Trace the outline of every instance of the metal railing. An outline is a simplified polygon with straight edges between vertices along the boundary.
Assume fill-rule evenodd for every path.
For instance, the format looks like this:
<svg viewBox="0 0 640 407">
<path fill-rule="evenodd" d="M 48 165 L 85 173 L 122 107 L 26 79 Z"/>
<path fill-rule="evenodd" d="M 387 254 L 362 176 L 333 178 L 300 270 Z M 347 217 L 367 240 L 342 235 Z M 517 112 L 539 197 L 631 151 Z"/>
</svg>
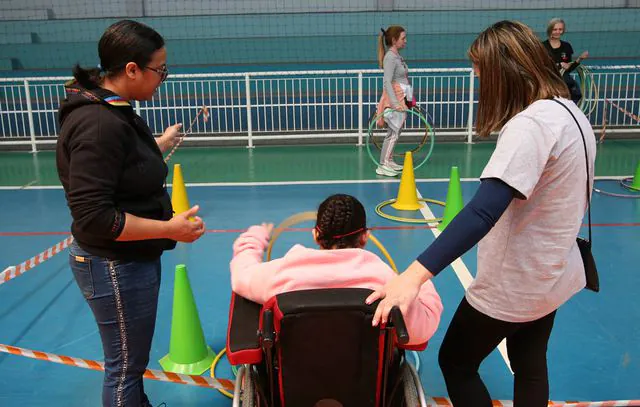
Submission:
<svg viewBox="0 0 640 407">
<path fill-rule="evenodd" d="M 236 140 L 252 148 L 255 140 L 279 140 L 356 138 L 358 145 L 362 143 L 382 91 L 382 77 L 380 70 L 302 71 L 174 75 L 160 86 L 152 101 L 135 103 L 135 109 L 147 122 L 154 133 L 159 135 L 168 126 L 177 122 L 188 124 L 202 106 L 209 107 L 210 121 L 196 121 L 188 140 L 211 141 Z M 30 145 L 34 152 L 39 144 L 55 143 L 58 132 L 57 108 L 64 95 L 64 83 L 69 77 L 0 78 L 0 145 Z M 469 68 L 411 69 L 410 76 L 416 99 L 438 133 L 463 137 L 470 143 L 473 139 L 473 123 L 477 102 L 477 80 Z M 598 89 L 589 102 L 596 105 L 589 116 L 594 127 L 601 127 L 605 120 L 609 132 L 631 132 L 639 130 L 637 121 L 617 109 L 606 107 L 606 99 L 637 115 L 640 105 L 640 66 L 604 66 L 590 68 Z M 404 134 L 418 134 L 423 125 L 410 114 Z"/>
</svg>

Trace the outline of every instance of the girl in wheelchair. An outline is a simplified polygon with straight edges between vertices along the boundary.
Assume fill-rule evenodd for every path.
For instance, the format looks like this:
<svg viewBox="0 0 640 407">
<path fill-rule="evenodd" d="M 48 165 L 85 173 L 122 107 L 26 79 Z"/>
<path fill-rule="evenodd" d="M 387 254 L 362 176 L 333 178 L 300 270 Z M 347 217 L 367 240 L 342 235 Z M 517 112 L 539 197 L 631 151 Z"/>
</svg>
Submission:
<svg viewBox="0 0 640 407">
<path fill-rule="evenodd" d="M 233 245 L 233 258 L 230 264 L 232 290 L 237 294 L 252 301 L 263 304 L 275 295 L 292 291 L 328 288 L 363 288 L 375 290 L 382 287 L 396 275 L 389 265 L 373 253 L 364 249 L 369 235 L 366 223 L 366 213 L 362 204 L 354 196 L 339 194 L 326 198 L 318 207 L 316 224 L 312 234 L 319 248 L 308 248 L 298 244 L 292 247 L 283 257 L 267 262 L 262 261 L 273 228 L 271 224 L 254 225 L 239 236 Z M 443 308 L 441 300 L 432 283 L 427 281 L 421 288 L 419 295 L 404 316 L 411 344 L 426 343 L 438 327 Z"/>
</svg>

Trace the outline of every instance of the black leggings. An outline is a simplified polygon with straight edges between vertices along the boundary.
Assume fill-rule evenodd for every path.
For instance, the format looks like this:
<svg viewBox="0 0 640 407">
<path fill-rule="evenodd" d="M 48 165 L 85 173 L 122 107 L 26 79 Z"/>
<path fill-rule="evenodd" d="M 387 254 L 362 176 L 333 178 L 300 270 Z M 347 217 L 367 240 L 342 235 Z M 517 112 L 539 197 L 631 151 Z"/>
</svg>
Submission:
<svg viewBox="0 0 640 407">
<path fill-rule="evenodd" d="M 514 407 L 544 407 L 548 406 L 549 390 L 546 355 L 548 342 L 555 318 L 555 311 L 538 320 L 524 323 L 511 323 L 494 319 L 476 310 L 463 298 L 448 328 L 439 353 L 439 362 L 446 384 L 449 395 L 455 407 L 492 407 L 491 398 L 478 372 L 480 364 L 503 339 L 507 338 L 507 349 L 511 367 L 514 372 Z"/>
</svg>

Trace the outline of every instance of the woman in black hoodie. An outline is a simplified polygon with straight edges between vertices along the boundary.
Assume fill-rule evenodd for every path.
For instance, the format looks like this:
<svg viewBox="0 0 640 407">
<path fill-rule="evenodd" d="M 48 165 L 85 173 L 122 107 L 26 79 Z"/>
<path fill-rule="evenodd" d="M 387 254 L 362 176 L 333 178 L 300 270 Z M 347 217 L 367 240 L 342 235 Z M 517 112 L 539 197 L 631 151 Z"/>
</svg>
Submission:
<svg viewBox="0 0 640 407">
<path fill-rule="evenodd" d="M 198 206 L 174 217 L 170 198 L 164 185 L 168 171 L 162 153 L 174 145 L 181 126 L 177 124 L 166 129 L 163 135 L 156 139 L 145 122 L 134 111 L 129 100 L 151 100 L 156 89 L 168 77 L 164 39 L 152 28 L 133 21 L 124 20 L 109 26 L 99 41 L 100 68 L 88 70 L 75 66 L 74 79 L 65 85 L 67 97 L 60 106 L 59 115 L 61 129 L 56 152 L 57 169 L 73 219 L 71 230 L 75 240 L 70 247 L 70 263 L 75 279 L 97 322 L 104 350 L 105 374 L 102 396 L 103 406 L 133 407 L 152 406 L 144 392 L 142 377 L 148 363 L 156 316 L 161 269 L 160 258 L 163 251 L 173 249 L 177 241 L 192 242 L 204 234 L 204 222 L 196 215 Z"/>
</svg>

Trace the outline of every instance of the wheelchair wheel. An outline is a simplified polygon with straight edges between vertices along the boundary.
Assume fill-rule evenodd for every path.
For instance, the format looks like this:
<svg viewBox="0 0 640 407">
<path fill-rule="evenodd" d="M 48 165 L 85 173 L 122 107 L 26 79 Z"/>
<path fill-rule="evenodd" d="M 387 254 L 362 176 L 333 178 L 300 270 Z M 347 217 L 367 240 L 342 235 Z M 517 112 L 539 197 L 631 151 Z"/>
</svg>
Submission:
<svg viewBox="0 0 640 407">
<path fill-rule="evenodd" d="M 405 392 L 405 400 L 407 406 L 415 406 L 426 407 L 427 405 L 426 398 L 419 375 L 412 364 L 408 362 L 406 362 L 403 367 L 403 384 Z M 416 397 L 417 401 L 413 398 Z"/>
<path fill-rule="evenodd" d="M 405 363 L 402 373 L 402 378 L 404 394 L 404 404 L 409 407 L 420 406 L 420 402 L 414 378 L 407 363 Z"/>
<path fill-rule="evenodd" d="M 250 365 L 246 365 L 244 372 L 244 378 L 242 386 L 241 395 L 241 407 L 254 407 L 256 404 L 256 391 L 254 379 L 253 370 Z"/>
<path fill-rule="evenodd" d="M 232 407 L 252 407 L 256 406 L 256 390 L 253 372 L 251 365 L 242 365 L 237 372 L 233 397 Z"/>
</svg>

